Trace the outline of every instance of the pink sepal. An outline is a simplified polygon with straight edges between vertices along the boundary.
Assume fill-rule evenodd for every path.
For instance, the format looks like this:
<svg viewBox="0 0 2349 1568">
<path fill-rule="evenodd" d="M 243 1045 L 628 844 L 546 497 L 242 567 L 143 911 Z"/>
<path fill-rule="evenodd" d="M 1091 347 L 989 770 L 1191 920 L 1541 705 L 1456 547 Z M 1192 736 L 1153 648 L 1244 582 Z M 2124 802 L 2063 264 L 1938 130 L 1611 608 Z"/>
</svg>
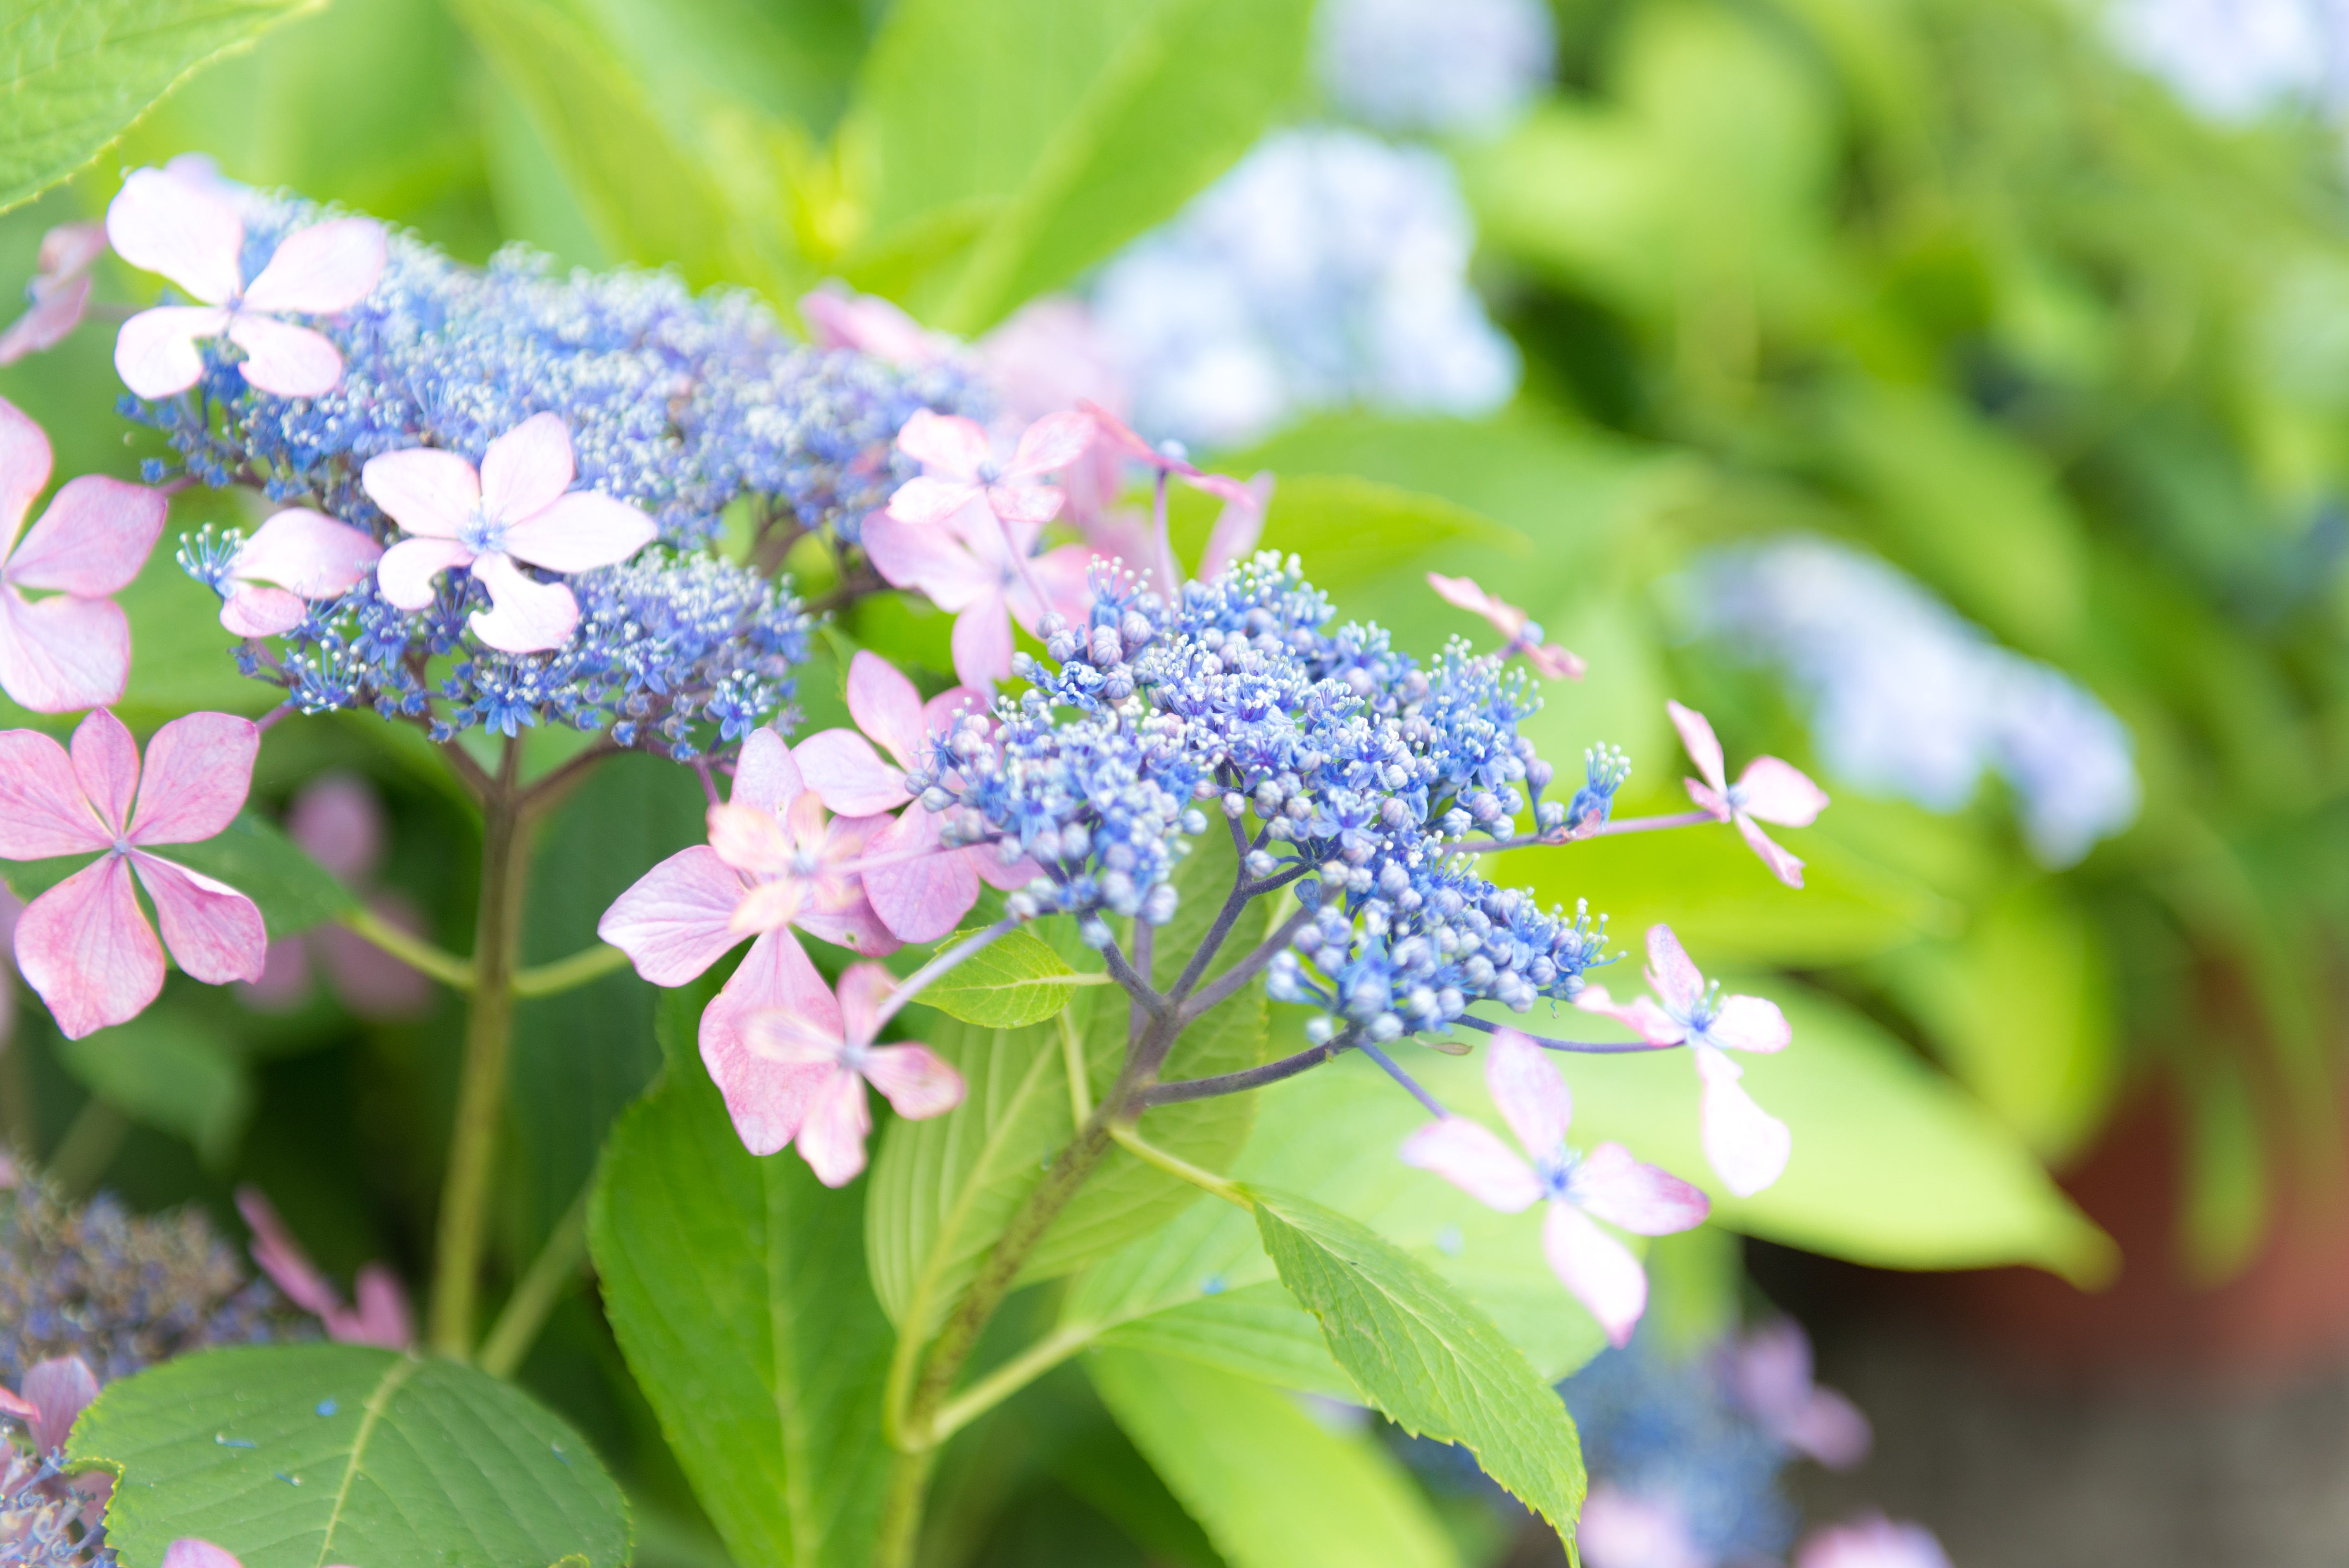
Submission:
<svg viewBox="0 0 2349 1568">
<path fill-rule="evenodd" d="M 1782 1174 L 1791 1155 L 1791 1133 L 1786 1125 L 1761 1109 L 1739 1082 L 1744 1070 L 1719 1050 L 1698 1043 L 1692 1049 L 1703 1088 L 1701 1110 L 1702 1137 L 1708 1161 L 1728 1191 L 1740 1197 L 1750 1197 L 1772 1185 Z"/>
<path fill-rule="evenodd" d="M 1559 1280 L 1599 1322 L 1610 1344 L 1619 1347 L 1628 1343 L 1647 1303 L 1647 1283 L 1640 1263 L 1623 1243 L 1602 1231 L 1595 1222 L 1569 1202 L 1552 1201 L 1544 1222 L 1544 1248 L 1549 1264 Z"/>
<path fill-rule="evenodd" d="M 809 1008 L 817 994 L 829 1005 L 832 996 L 796 941 L 786 932 L 771 932 L 755 941 L 733 975 L 704 1011 L 698 1028 L 699 1053 L 726 1105 L 738 1136 L 747 1150 L 755 1155 L 772 1154 L 792 1142 L 806 1116 L 808 1099 L 831 1072 L 828 1067 L 784 1068 L 764 1059 L 749 1047 L 743 1033 L 750 1016 L 763 1011 Z"/>
<path fill-rule="evenodd" d="M 1503 1212 L 1521 1212 L 1541 1199 L 1541 1184 L 1530 1167 L 1485 1126 L 1465 1118 L 1447 1115 L 1417 1128 L 1406 1138 L 1399 1156 L 1404 1164 L 1431 1171 L 1455 1185 L 1484 1204 Z"/>
<path fill-rule="evenodd" d="M 1642 1235 L 1661 1235 L 1685 1231 L 1702 1223 L 1709 1214 L 1710 1202 L 1700 1190 L 1659 1167 L 1640 1162 L 1620 1144 L 1609 1143 L 1599 1145 L 1575 1168 L 1571 1181 L 1572 1201 L 1592 1215 L 1625 1230 Z"/>
<path fill-rule="evenodd" d="M 678 986 L 692 981 L 742 939 L 730 923 L 745 890 L 740 876 L 708 845 L 698 845 L 668 856 L 641 877 L 605 911 L 597 926 L 598 938 L 626 953 L 640 976 L 655 985 Z"/>
</svg>

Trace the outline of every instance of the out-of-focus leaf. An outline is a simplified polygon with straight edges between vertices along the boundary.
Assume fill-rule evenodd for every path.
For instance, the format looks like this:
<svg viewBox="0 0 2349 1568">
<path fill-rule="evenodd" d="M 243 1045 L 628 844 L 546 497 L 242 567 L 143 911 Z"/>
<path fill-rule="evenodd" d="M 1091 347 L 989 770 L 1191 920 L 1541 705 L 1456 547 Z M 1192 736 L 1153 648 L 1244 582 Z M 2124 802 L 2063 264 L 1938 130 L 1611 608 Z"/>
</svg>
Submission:
<svg viewBox="0 0 2349 1568">
<path fill-rule="evenodd" d="M 59 1057 L 69 1072 L 102 1101 L 136 1121 L 175 1135 L 191 1144 L 208 1167 L 219 1169 L 232 1157 L 252 1113 L 254 1097 L 251 1072 L 233 1044 L 212 1026 L 180 1013 L 165 1002 L 126 1022 L 57 1046 Z"/>
<path fill-rule="evenodd" d="M 1366 1432 L 1340 1436 L 1320 1426 L 1290 1398 L 1261 1383 L 1189 1362 L 1129 1351 L 1103 1351 L 1088 1358 L 1087 1369 L 1104 1403 L 1234 1568 L 1291 1568 L 1299 1563 L 1386 1564 L 1393 1568 L 1456 1568 L 1458 1555 L 1405 1470 Z"/>
<path fill-rule="evenodd" d="M 2109 1104 L 2118 1066 L 2109 979 L 2099 936 L 2082 913 L 2044 886 L 2026 886 L 1984 908 L 1957 942 L 1925 942 L 1885 955 L 1881 969 L 1892 991 L 1919 1020 L 1951 1070 L 2041 1155 L 2060 1160 L 2093 1131 Z"/>
<path fill-rule="evenodd" d="M 1571 1535 L 1587 1487 L 1576 1427 L 1554 1389 L 1489 1319 L 1447 1280 L 1358 1221 L 1295 1195 L 1252 1188 L 1259 1233 L 1285 1285 L 1319 1319 L 1333 1357 L 1377 1408 L 1408 1432 L 1461 1444 L 1474 1453 L 1481 1468 L 1567 1537 Z"/>
<path fill-rule="evenodd" d="M 2221 1057 L 2192 1065 L 2187 1107 L 2186 1193 L 2178 1221 L 2178 1255 L 2190 1277 L 2212 1285 L 2226 1281 L 2253 1261 L 2271 1219 L 2270 1153 L 2250 1082 L 2240 1065 Z"/>
<path fill-rule="evenodd" d="M 172 1360 L 111 1384 L 76 1424 L 67 1452 L 72 1463 L 104 1467 L 118 1478 L 106 1522 L 109 1545 L 131 1562 L 160 1563 L 171 1541 L 192 1536 L 221 1545 L 249 1568 L 303 1568 L 343 1561 L 388 1568 L 421 1568 L 450 1562 L 454 1552 L 482 1564 L 553 1564 L 567 1559 L 595 1568 L 624 1568 L 630 1550 L 626 1505 L 589 1446 L 561 1420 L 507 1384 L 458 1363 L 353 1345 L 316 1344 L 212 1350 Z"/>
<path fill-rule="evenodd" d="M 1015 929 L 996 939 L 918 994 L 920 1002 L 961 1021 L 998 1028 L 1018 1027 L 1042 1022 L 1062 1010 L 1079 987 L 1073 982 L 1074 972 L 1050 948 L 1025 930 Z M 971 933 L 958 933 L 940 944 L 941 951 Z"/>
<path fill-rule="evenodd" d="M 658 1090 L 626 1113 L 614 1131 L 591 1209 L 589 1238 L 613 1329 L 695 1491 L 737 1562 L 799 1568 L 862 1568 L 872 1561 L 882 1499 L 894 1454 L 881 1433 L 882 1393 L 894 1337 L 867 1282 L 861 1244 L 866 1187 L 827 1190 L 792 1151 L 757 1160 L 741 1149 L 709 1078 L 688 1058 L 677 1060 Z M 678 1021 L 688 1036 L 704 993 L 678 992 Z"/>
<path fill-rule="evenodd" d="M 309 7 L 316 0 L 16 0 L 0 18 L 0 211 L 25 201 L 94 159 L 172 86 L 218 56 L 248 44 L 272 25 Z"/>
<path fill-rule="evenodd" d="M 864 286 L 916 287 L 923 315 L 966 334 L 989 325 L 1025 300 L 1063 283 L 1177 209 L 1245 151 L 1292 90 L 1304 61 L 1310 7 L 1304 0 L 1106 0 L 1075 6 L 1054 0 L 909 0 L 893 9 L 868 57 L 845 137 L 867 146 L 876 183 L 862 252 L 846 268 Z M 919 256 L 930 265 L 893 281 L 872 271 Z"/>
</svg>

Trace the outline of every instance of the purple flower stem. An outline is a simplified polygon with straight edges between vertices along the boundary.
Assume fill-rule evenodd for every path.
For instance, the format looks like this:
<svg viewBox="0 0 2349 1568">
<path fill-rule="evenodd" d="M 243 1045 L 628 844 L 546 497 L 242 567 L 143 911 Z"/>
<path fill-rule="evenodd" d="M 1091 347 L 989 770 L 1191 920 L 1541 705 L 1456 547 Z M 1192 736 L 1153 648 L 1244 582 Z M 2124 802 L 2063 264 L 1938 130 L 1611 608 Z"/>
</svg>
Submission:
<svg viewBox="0 0 2349 1568">
<path fill-rule="evenodd" d="M 1252 1090 L 1298 1075 L 1334 1058 L 1352 1043 L 1350 1036 L 1342 1037 L 1258 1067 L 1201 1078 L 1164 1082 L 1138 1091 L 1128 1103 L 1138 1112 L 1164 1105 L 1182 1103 Z"/>
<path fill-rule="evenodd" d="M 1359 1048 L 1413 1096 L 1431 1115 L 1440 1119 L 1449 1114 L 1444 1108 L 1403 1069 L 1374 1044 L 1366 1039 L 1358 1043 Z"/>
<path fill-rule="evenodd" d="M 1636 1054 L 1675 1048 L 1642 1041 L 1614 1043 L 1580 1042 L 1557 1039 L 1515 1030 L 1513 1026 L 1496 1024 L 1473 1016 L 1462 1016 L 1452 1022 L 1491 1034 L 1508 1027 L 1545 1049 L 1582 1054 Z"/>
<path fill-rule="evenodd" d="M 1312 917 L 1314 911 L 1299 908 L 1266 937 L 1262 943 L 1186 1002 L 1179 1016 L 1185 1026 L 1225 1000 L 1256 975 L 1277 954 L 1286 948 L 1299 929 Z"/>
<path fill-rule="evenodd" d="M 875 1012 L 874 1026 L 876 1037 L 881 1026 L 931 983 L 1014 928 L 1019 922 L 1009 916 L 936 954 L 894 989 Z"/>
</svg>

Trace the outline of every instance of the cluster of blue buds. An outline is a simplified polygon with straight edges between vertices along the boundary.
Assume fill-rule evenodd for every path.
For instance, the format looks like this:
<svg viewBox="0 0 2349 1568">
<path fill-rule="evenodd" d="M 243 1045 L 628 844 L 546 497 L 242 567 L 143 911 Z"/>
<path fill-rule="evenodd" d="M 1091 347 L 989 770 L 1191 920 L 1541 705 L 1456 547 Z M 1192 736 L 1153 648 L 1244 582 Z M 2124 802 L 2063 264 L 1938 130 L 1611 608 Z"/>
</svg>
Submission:
<svg viewBox="0 0 2349 1568">
<path fill-rule="evenodd" d="M 75 1486 L 62 1470 L 63 1454 L 57 1450 L 38 1456 L 24 1454 L 0 1438 L 0 1563 L 14 1568 L 112 1568 L 118 1558 L 105 1542 L 101 1503 Z"/>
<path fill-rule="evenodd" d="M 1513 836 L 1524 812 L 1556 829 L 1577 809 L 1540 799 L 1554 774 L 1516 728 L 1539 703 L 1523 674 L 1455 643 L 1423 669 L 1375 626 L 1338 625 L 1328 599 L 1305 583 L 1297 561 L 1267 552 L 1208 583 L 1188 584 L 1177 609 L 1121 580 L 1097 574 L 1087 625 L 1046 623 L 1047 659 L 1020 663 L 1030 689 L 938 739 L 922 786 L 952 840 L 994 839 L 1034 859 L 1044 874 L 1012 899 L 1012 913 L 1092 914 L 1095 941 L 1108 940 L 1103 913 L 1162 923 L 1174 913 L 1170 869 L 1216 813 L 1245 846 L 1245 872 L 1264 890 L 1290 885 L 1310 913 L 1267 972 L 1272 995 L 1324 1008 L 1308 1030 L 1318 1042 L 1348 1029 L 1381 1041 L 1417 1032 L 1443 1034 L 1473 1003 L 1490 999 L 1524 1012 L 1543 996 L 1569 1001 L 1607 951 L 1604 924 L 1490 882 L 1458 846 Z M 1592 762 L 1600 803 L 1623 776 L 1619 752 Z"/>
</svg>

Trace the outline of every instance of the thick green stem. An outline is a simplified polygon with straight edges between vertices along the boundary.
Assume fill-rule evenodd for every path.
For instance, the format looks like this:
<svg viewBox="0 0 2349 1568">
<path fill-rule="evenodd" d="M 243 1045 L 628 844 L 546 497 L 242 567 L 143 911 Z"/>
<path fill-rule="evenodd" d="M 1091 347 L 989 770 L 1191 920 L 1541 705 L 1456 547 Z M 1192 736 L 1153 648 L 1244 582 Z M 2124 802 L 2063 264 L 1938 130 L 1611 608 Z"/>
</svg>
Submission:
<svg viewBox="0 0 2349 1568">
<path fill-rule="evenodd" d="M 363 905 L 356 905 L 338 917 L 339 923 L 375 946 L 429 977 L 458 990 L 471 990 L 475 983 L 472 964 L 391 925 Z"/>
<path fill-rule="evenodd" d="M 429 1318 L 429 1344 L 442 1355 L 463 1359 L 471 1347 L 499 1123 L 502 1118 L 512 1020 L 512 979 L 525 882 L 527 838 L 517 782 L 521 748 L 510 740 L 495 784 L 483 801 L 483 853 L 472 973 L 474 985 L 468 1017 L 455 1121 L 441 1201 Z"/>
<path fill-rule="evenodd" d="M 482 1369 L 499 1377 L 508 1377 L 521 1364 L 554 1307 L 579 1276 L 586 1255 L 586 1214 L 589 1189 L 583 1188 L 510 1296 L 483 1343 L 477 1361 Z"/>
</svg>

